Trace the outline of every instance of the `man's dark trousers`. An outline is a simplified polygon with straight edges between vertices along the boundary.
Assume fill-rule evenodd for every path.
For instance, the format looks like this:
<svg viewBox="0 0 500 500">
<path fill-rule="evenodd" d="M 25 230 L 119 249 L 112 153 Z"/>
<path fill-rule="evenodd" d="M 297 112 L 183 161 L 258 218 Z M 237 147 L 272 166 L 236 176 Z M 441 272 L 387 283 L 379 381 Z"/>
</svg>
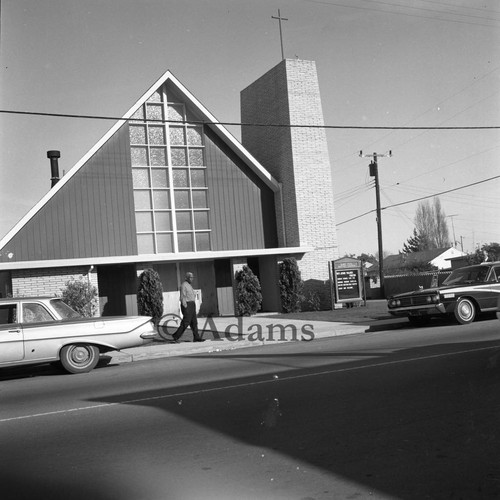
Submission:
<svg viewBox="0 0 500 500">
<path fill-rule="evenodd" d="M 180 338 L 188 326 L 192 329 L 194 339 L 199 339 L 198 327 L 198 323 L 196 313 L 196 305 L 194 301 L 189 301 L 185 308 L 181 303 L 182 320 L 177 330 L 173 335 L 173 338 L 177 340 Z"/>
</svg>

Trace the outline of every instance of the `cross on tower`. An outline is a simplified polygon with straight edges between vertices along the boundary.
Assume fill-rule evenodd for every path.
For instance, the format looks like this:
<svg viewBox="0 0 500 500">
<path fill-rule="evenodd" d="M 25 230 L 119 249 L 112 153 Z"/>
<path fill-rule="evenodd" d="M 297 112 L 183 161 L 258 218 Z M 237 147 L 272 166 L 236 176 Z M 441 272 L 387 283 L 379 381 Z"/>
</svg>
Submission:
<svg viewBox="0 0 500 500">
<path fill-rule="evenodd" d="M 278 9 L 278 16 L 272 16 L 272 19 L 276 19 L 279 21 L 280 39 L 281 45 L 281 49 L 282 59 L 284 59 L 283 41 L 282 30 L 282 22 L 280 21 L 288 21 L 288 19 L 286 18 L 282 18 L 280 14 L 280 9 Z"/>
</svg>

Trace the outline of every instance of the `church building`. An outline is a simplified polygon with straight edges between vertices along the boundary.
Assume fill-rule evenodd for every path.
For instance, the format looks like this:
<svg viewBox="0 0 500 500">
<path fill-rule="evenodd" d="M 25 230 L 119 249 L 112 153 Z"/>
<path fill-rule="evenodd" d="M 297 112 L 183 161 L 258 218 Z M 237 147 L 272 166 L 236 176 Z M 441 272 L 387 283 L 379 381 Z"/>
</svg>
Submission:
<svg viewBox="0 0 500 500">
<path fill-rule="evenodd" d="M 234 275 L 247 264 L 261 281 L 264 311 L 281 311 L 278 283 L 278 263 L 285 257 L 297 258 L 306 288 L 321 297 L 323 307 L 330 307 L 330 263 L 338 258 L 331 172 L 315 62 L 284 58 L 279 64 L 241 92 L 242 141 L 238 141 L 170 71 L 166 72 L 68 173 L 59 179 L 57 172 L 57 151 L 48 151 L 53 171 L 53 186 L 0 242 L 0 295 L 30 296 L 59 294 L 69 279 L 88 279 L 98 290 L 101 314 L 137 314 L 137 278 L 145 268 L 154 268 L 159 274 L 163 285 L 165 313 L 178 313 L 178 289 L 186 271 L 195 273 L 195 286 L 201 297 L 200 315 L 235 315 Z"/>
</svg>

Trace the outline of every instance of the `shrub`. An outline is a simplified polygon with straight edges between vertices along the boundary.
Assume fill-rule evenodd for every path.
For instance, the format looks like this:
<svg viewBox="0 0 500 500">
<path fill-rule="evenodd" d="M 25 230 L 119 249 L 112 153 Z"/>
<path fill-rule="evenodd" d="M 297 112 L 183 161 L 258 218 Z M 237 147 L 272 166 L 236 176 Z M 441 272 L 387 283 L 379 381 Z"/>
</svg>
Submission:
<svg viewBox="0 0 500 500">
<path fill-rule="evenodd" d="M 138 311 L 140 315 L 151 316 L 155 325 L 158 325 L 159 321 L 163 315 L 163 290 L 160 278 L 157 272 L 153 269 L 146 269 L 140 275 L 137 295 Z"/>
<path fill-rule="evenodd" d="M 96 287 L 91 284 L 87 279 L 83 279 L 77 280 L 73 278 L 66 282 L 61 297 L 64 302 L 85 317 L 92 317 L 96 315 L 98 311 L 98 293 Z"/>
<path fill-rule="evenodd" d="M 320 311 L 321 309 L 321 300 L 319 294 L 315 291 L 309 291 L 305 296 L 303 301 L 305 308 L 309 311 Z"/>
<path fill-rule="evenodd" d="M 242 270 L 238 271 L 235 276 L 236 284 L 236 293 L 237 315 L 240 316 L 249 316 L 256 313 L 260 310 L 262 302 L 261 286 L 259 281 L 250 268 L 245 265 Z"/>
<path fill-rule="evenodd" d="M 301 312 L 301 304 L 303 297 L 302 293 L 303 289 L 303 282 L 301 278 L 301 273 L 295 258 L 285 258 L 279 267 L 279 285 L 282 308 L 285 313 L 296 312 Z"/>
</svg>

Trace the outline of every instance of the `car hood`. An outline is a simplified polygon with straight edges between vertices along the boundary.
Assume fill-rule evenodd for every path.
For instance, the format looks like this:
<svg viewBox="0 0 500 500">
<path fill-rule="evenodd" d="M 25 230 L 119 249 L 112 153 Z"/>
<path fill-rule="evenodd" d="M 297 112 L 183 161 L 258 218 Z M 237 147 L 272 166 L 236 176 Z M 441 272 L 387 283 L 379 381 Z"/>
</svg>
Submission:
<svg viewBox="0 0 500 500">
<path fill-rule="evenodd" d="M 457 285 L 449 285 L 445 286 L 414 290 L 414 291 L 396 294 L 388 298 L 393 298 L 397 297 L 397 298 L 413 296 L 418 295 L 425 295 L 434 294 L 439 292 L 443 292 L 452 289 L 457 288 Z"/>
</svg>

